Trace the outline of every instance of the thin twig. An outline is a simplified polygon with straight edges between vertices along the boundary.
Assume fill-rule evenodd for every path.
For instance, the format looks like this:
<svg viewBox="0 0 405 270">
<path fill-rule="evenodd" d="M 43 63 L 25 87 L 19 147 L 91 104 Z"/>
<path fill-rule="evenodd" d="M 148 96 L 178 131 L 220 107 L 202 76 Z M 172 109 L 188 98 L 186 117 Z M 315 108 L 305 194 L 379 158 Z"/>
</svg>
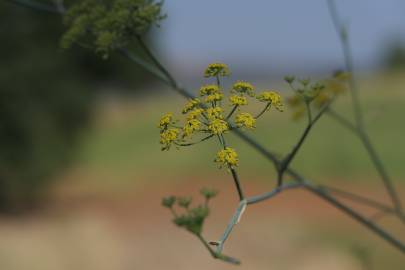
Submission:
<svg viewBox="0 0 405 270">
<path fill-rule="evenodd" d="M 231 166 L 229 166 L 229 170 L 231 171 L 232 176 L 234 180 L 235 186 L 237 190 L 240 202 L 244 200 L 244 196 L 242 187 L 240 183 L 238 175 L 235 169 Z M 223 147 L 223 149 L 226 149 L 227 145 L 224 137 L 222 133 L 221 135 L 218 136 L 218 138 Z"/>
<path fill-rule="evenodd" d="M 239 265 L 240 263 L 241 262 L 237 259 L 229 256 L 223 255 L 225 254 L 215 252 L 204 238 L 204 237 L 199 234 L 197 234 L 197 238 L 199 239 L 209 252 L 212 257 L 216 259 L 219 259 L 226 262 L 233 264 Z"/>
<path fill-rule="evenodd" d="M 286 190 L 297 188 L 299 188 L 303 186 L 302 184 L 298 182 L 299 183 L 293 183 L 287 184 L 277 187 L 271 191 L 258 195 L 246 198 L 247 202 L 248 205 L 258 203 L 269 199 L 273 197 L 283 191 Z"/>
<path fill-rule="evenodd" d="M 191 146 L 197 144 L 201 142 L 203 142 L 213 137 L 214 135 L 212 134 L 210 135 L 205 137 L 198 141 L 191 143 L 175 143 L 176 145 L 181 146 Z"/>
<path fill-rule="evenodd" d="M 329 193 L 334 193 L 342 197 L 344 197 L 358 203 L 362 204 L 390 213 L 395 213 L 396 211 L 395 209 L 390 206 L 367 197 L 350 192 L 337 188 L 325 185 L 318 185 L 318 187 L 325 190 L 331 192 Z"/>
<path fill-rule="evenodd" d="M 354 69 L 353 66 L 353 59 L 346 28 L 341 22 L 339 14 L 336 8 L 335 0 L 328 0 L 327 2 L 330 15 L 335 29 L 339 37 L 345 61 L 346 68 L 350 75 L 349 83 L 350 85 L 350 90 L 355 118 L 357 133 L 360 138 L 381 178 L 388 193 L 399 215 L 402 216 L 403 212 L 401 202 L 392 182 L 384 166 L 368 136 L 364 128 L 364 121 L 358 95 L 358 89 L 353 74 Z"/>
<path fill-rule="evenodd" d="M 367 218 L 357 212 L 350 207 L 341 202 L 323 190 L 316 187 L 309 183 L 305 181 L 304 183 L 304 187 L 313 193 L 327 201 L 340 210 L 347 214 L 355 220 L 359 222 L 366 227 L 381 237 L 393 246 L 399 249 L 403 253 L 405 253 L 405 244 L 395 237 L 389 233 L 370 219 Z"/>
<path fill-rule="evenodd" d="M 326 112 L 333 100 L 330 101 L 330 102 L 325 105 L 324 106 L 317 114 L 314 119 L 312 117 L 311 108 L 308 102 L 306 105 L 308 116 L 308 123 L 298 141 L 293 148 L 289 154 L 283 159 L 278 167 L 277 172 L 278 179 L 277 184 L 277 186 L 281 186 L 283 181 L 283 177 L 286 169 L 290 164 L 291 163 L 302 146 L 304 142 L 312 128 L 324 113 Z"/>
<path fill-rule="evenodd" d="M 229 120 L 230 116 L 231 117 L 238 107 L 238 105 L 235 105 L 229 113 L 225 119 L 228 120 Z"/>
<path fill-rule="evenodd" d="M 263 109 L 264 110 L 262 110 L 253 118 L 257 119 L 267 111 L 271 105 L 270 101 Z"/>
</svg>

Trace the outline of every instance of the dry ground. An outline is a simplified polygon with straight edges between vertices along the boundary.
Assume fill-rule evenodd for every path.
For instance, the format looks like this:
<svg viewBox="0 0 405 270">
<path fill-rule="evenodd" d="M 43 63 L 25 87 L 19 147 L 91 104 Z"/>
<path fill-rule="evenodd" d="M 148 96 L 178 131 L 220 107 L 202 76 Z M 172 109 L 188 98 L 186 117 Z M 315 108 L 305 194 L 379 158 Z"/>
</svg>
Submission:
<svg viewBox="0 0 405 270">
<path fill-rule="evenodd" d="M 177 228 L 171 223 L 169 212 L 161 207 L 159 203 L 162 196 L 169 194 L 184 194 L 197 193 L 200 181 L 196 180 L 192 183 L 182 184 L 180 188 L 173 185 L 151 185 L 128 192 L 121 196 L 92 195 L 70 192 L 69 188 L 59 189 L 45 207 L 34 213 L 18 217 L 2 217 L 0 221 L 0 269 L 13 270 L 29 269 L 34 270 L 82 270 L 194 269 L 237 269 L 233 266 L 212 259 L 200 243 L 191 234 Z M 239 269 L 304 269 L 353 270 L 362 269 L 362 260 L 353 252 L 354 248 L 365 247 L 366 260 L 370 259 L 374 269 L 405 269 L 405 256 L 341 213 L 307 192 L 297 190 L 287 192 L 265 203 L 248 208 L 241 222 L 236 228 L 226 246 L 226 253 L 241 259 L 242 264 Z M 225 192 L 232 187 L 223 184 L 219 186 L 212 180 L 212 184 L 222 190 L 221 195 L 214 201 L 212 214 L 206 225 L 205 235 L 210 239 L 215 239 L 220 235 L 237 203 L 234 192 Z M 383 225 L 393 229 L 404 241 L 405 229 L 394 218 L 388 217 L 381 221 Z M 257 183 L 249 186 L 248 193 L 253 194 L 269 187 Z M 382 193 L 377 187 L 370 187 L 364 192 L 371 195 Z M 361 188 L 351 186 L 355 191 Z"/>
</svg>

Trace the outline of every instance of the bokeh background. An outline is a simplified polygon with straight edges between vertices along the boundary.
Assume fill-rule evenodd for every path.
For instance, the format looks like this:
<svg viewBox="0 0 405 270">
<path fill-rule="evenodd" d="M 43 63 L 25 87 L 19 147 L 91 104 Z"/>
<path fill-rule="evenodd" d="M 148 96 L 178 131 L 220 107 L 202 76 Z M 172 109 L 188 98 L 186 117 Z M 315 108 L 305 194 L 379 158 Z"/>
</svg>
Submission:
<svg viewBox="0 0 405 270">
<path fill-rule="evenodd" d="M 234 267 L 211 259 L 204 248 L 192 235 L 175 227 L 168 212 L 160 206 L 160 198 L 166 195 L 195 195 L 198 201 L 198 190 L 205 185 L 220 190 L 220 196 L 213 202 L 212 217 L 208 219 L 204 233 L 209 240 L 218 238 L 238 203 L 230 176 L 212 162 L 218 146 L 212 141 L 195 147 L 167 152 L 160 151 L 157 121 L 163 112 L 177 110 L 185 101 L 151 76 L 118 55 L 102 60 L 91 52 L 78 48 L 67 51 L 59 49 L 59 39 L 64 29 L 58 16 L 35 12 L 1 1 L 0 6 L 0 248 L 0 269 L 40 269 L 230 269 Z M 320 0 L 302 1 L 194 1 L 165 1 L 164 7 L 169 17 L 149 37 L 151 47 L 184 86 L 194 92 L 205 82 L 202 73 L 208 63 L 222 61 L 229 65 L 233 74 L 224 84 L 229 85 L 237 79 L 250 80 L 258 89 L 277 88 L 285 98 L 292 94 L 281 78 L 287 74 L 320 79 L 344 67 L 342 53 L 325 2 Z M 226 252 L 243 260 L 242 269 L 405 269 L 404 255 L 329 205 L 303 191 L 287 192 L 265 203 L 249 208 L 227 243 Z M 403 142 L 405 106 L 405 2 L 398 0 L 342 1 L 337 1 L 344 23 L 348 26 L 367 129 L 395 183 L 401 198 L 405 199 L 405 147 Z M 344 188 L 390 202 L 366 153 L 356 137 L 326 116 L 319 123 L 292 165 L 315 182 Z M 282 113 L 273 111 L 259 121 L 257 131 L 252 134 L 258 141 L 280 153 L 287 153 L 298 137 L 305 123 L 292 120 L 289 109 Z M 275 183 L 273 166 L 238 139 L 229 135 L 231 143 L 239 150 L 241 182 L 249 195 L 271 189 Z M 405 241 L 405 228 L 394 217 L 385 217 L 380 223 Z M 350 97 L 345 94 L 333 106 L 343 114 L 352 117 Z M 354 207 L 371 215 L 371 208 Z"/>
</svg>

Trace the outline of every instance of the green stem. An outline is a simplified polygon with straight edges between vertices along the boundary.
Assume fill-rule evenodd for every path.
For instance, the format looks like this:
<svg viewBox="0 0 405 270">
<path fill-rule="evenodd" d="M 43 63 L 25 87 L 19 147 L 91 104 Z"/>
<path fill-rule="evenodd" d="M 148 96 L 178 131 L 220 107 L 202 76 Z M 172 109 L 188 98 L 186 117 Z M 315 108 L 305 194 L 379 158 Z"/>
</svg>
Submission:
<svg viewBox="0 0 405 270">
<path fill-rule="evenodd" d="M 190 146 L 200 143 L 209 139 L 213 137 L 215 135 L 210 134 L 212 135 L 207 136 L 196 142 L 190 143 L 175 143 L 176 145 L 181 146 Z"/>
<path fill-rule="evenodd" d="M 231 119 L 230 118 L 236 110 L 238 107 L 238 105 L 234 105 L 234 106 L 228 115 L 225 119 L 227 120 Z"/>
<path fill-rule="evenodd" d="M 270 101 L 268 104 L 267 102 L 267 104 L 262 111 L 257 114 L 259 115 L 257 115 L 253 118 L 257 119 L 265 113 L 271 105 Z"/>
<path fill-rule="evenodd" d="M 239 179 L 238 175 L 236 171 L 233 167 L 229 165 L 228 167 L 231 172 L 232 176 L 234 180 L 235 186 L 237 190 L 239 198 L 240 201 L 244 200 L 244 196 L 243 192 Z M 222 133 L 221 135 L 218 135 L 218 138 L 224 149 L 228 146 L 227 145 L 224 137 Z"/>
<path fill-rule="evenodd" d="M 308 123 L 301 136 L 296 144 L 288 155 L 283 159 L 279 165 L 277 170 L 277 174 L 278 178 L 277 185 L 279 187 L 282 185 L 283 179 L 284 174 L 286 169 L 290 164 L 293 160 L 298 152 L 301 148 L 304 142 L 312 128 L 320 118 L 326 111 L 327 109 L 333 101 L 332 99 L 328 104 L 327 104 L 319 111 L 315 117 L 316 118 L 312 118 L 311 108 L 308 102 L 306 102 L 306 106 L 308 113 Z"/>
<path fill-rule="evenodd" d="M 231 171 L 238 194 L 239 198 L 240 201 L 244 200 L 244 196 L 241 185 L 239 179 L 238 175 L 235 169 L 229 166 L 230 171 Z"/>
</svg>

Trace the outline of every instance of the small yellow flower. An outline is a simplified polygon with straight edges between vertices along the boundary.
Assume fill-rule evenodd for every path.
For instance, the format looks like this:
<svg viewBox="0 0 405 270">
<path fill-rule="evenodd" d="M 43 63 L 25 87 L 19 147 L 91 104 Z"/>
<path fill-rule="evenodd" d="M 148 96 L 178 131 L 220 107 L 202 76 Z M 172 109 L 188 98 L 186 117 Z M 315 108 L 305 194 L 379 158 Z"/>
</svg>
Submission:
<svg viewBox="0 0 405 270">
<path fill-rule="evenodd" d="M 305 102 L 301 95 L 300 94 L 296 94 L 292 96 L 287 98 L 287 103 L 293 110 L 292 119 L 294 120 L 298 120 L 304 116 L 305 116 L 306 109 Z"/>
<path fill-rule="evenodd" d="M 247 82 L 242 81 L 238 81 L 233 85 L 232 90 L 235 92 L 243 94 L 246 94 L 252 97 L 254 96 L 254 86 L 251 84 Z"/>
<path fill-rule="evenodd" d="M 182 111 L 183 114 L 185 114 L 190 111 L 194 109 L 198 106 L 200 105 L 200 100 L 197 98 L 189 100 L 189 102 L 187 103 Z"/>
<path fill-rule="evenodd" d="M 232 105 L 239 106 L 246 105 L 248 104 L 247 99 L 246 97 L 238 95 L 231 95 L 229 98 L 229 100 Z"/>
<path fill-rule="evenodd" d="M 254 129 L 255 128 L 256 120 L 250 113 L 241 113 L 237 115 L 235 119 L 236 125 L 239 127 L 245 127 L 250 129 Z"/>
<path fill-rule="evenodd" d="M 219 93 L 212 93 L 214 94 L 207 95 L 206 99 L 204 100 L 208 103 L 214 102 L 222 100 L 223 96 L 223 94 Z"/>
<path fill-rule="evenodd" d="M 205 85 L 200 88 L 200 94 L 201 96 L 205 96 L 220 93 L 220 90 L 218 86 L 216 85 Z"/>
<path fill-rule="evenodd" d="M 187 120 L 195 119 L 199 117 L 204 111 L 202 108 L 197 108 L 192 110 L 188 113 L 187 118 Z"/>
<path fill-rule="evenodd" d="M 257 96 L 257 98 L 259 101 L 271 103 L 277 110 L 281 112 L 284 110 L 282 101 L 281 96 L 277 93 L 273 91 L 265 91 L 263 92 Z"/>
<path fill-rule="evenodd" d="M 194 132 L 200 130 L 201 124 L 201 123 L 199 120 L 195 119 L 191 119 L 186 122 L 183 128 L 183 137 L 187 137 L 191 136 Z"/>
<path fill-rule="evenodd" d="M 221 150 L 217 153 L 217 158 L 216 156 L 215 162 L 219 163 L 221 167 L 222 166 L 228 166 L 232 168 L 238 166 L 238 160 L 239 162 L 238 156 L 236 152 L 233 148 L 227 147 L 225 149 Z"/>
<path fill-rule="evenodd" d="M 179 131 L 179 129 L 175 128 L 171 128 L 166 130 L 165 130 L 160 133 L 160 143 L 162 146 L 162 151 L 165 150 L 169 150 L 172 143 L 178 139 Z"/>
<path fill-rule="evenodd" d="M 223 117 L 222 112 L 223 114 L 223 109 L 220 107 L 211 107 L 213 108 L 209 108 L 205 111 L 207 112 L 207 117 L 210 119 L 215 119 L 217 118 L 222 119 Z"/>
<path fill-rule="evenodd" d="M 229 127 L 226 121 L 217 118 L 217 119 L 212 120 L 209 125 L 208 128 L 212 134 L 218 135 L 223 133 L 229 130 Z"/>
<path fill-rule="evenodd" d="M 211 63 L 213 64 L 209 64 L 207 68 L 205 70 L 204 75 L 206 78 L 211 77 L 222 76 L 222 77 L 231 75 L 229 69 L 227 65 L 222 63 Z"/>
<path fill-rule="evenodd" d="M 167 113 L 161 117 L 158 127 L 161 129 L 163 129 L 167 128 L 170 124 L 174 123 L 173 118 L 173 114 L 171 113 Z"/>
<path fill-rule="evenodd" d="M 335 95 L 339 95 L 345 92 L 348 88 L 347 83 L 344 81 L 336 79 L 330 79 L 325 81 L 325 90 L 331 92 Z"/>
</svg>

